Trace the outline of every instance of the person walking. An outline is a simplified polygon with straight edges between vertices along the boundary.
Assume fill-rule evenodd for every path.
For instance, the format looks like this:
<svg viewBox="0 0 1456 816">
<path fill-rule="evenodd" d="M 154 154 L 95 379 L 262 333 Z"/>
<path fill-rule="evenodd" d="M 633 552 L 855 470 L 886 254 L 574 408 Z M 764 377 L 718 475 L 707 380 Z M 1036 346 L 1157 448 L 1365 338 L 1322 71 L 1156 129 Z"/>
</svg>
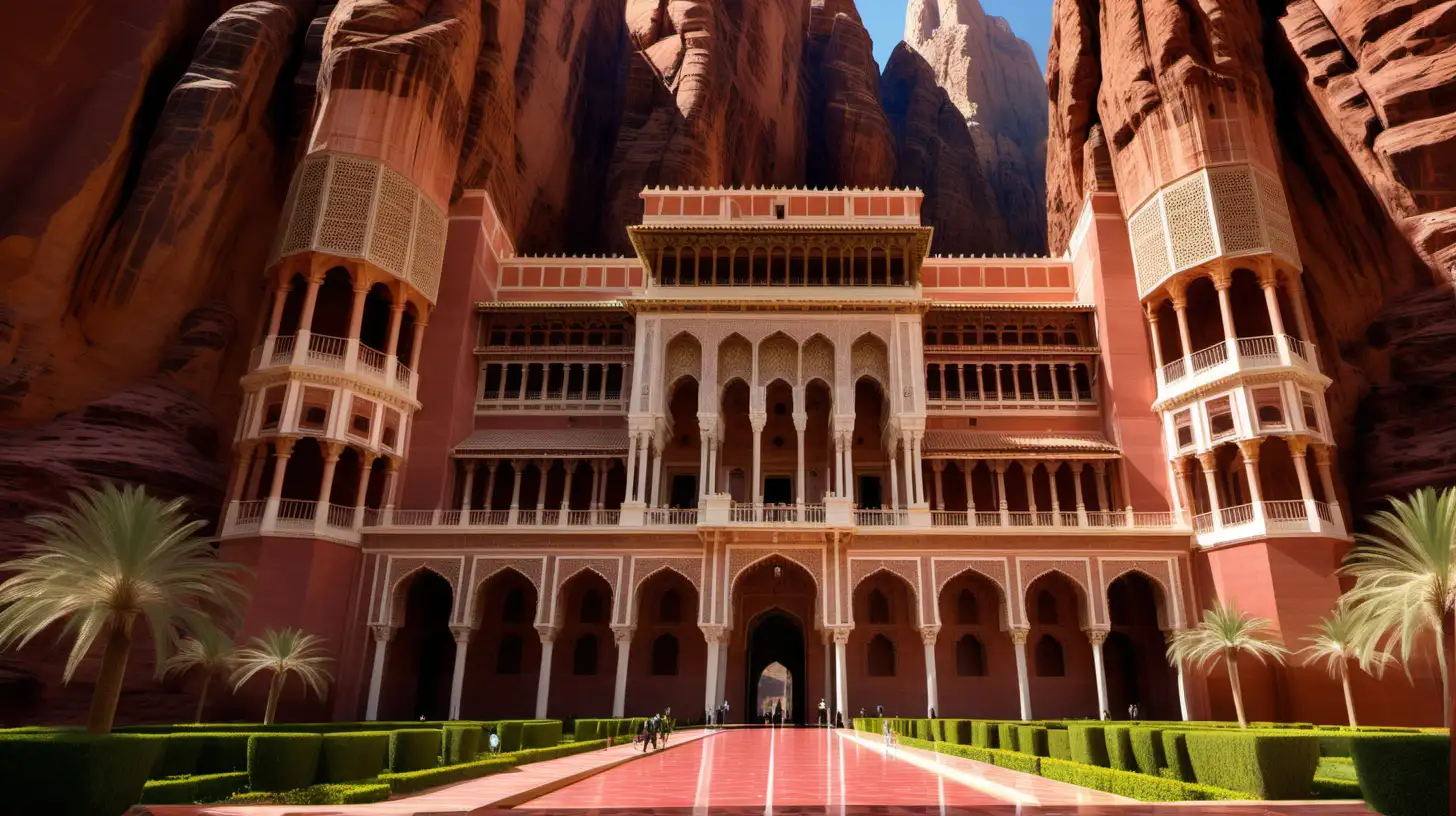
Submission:
<svg viewBox="0 0 1456 816">
<path fill-rule="evenodd" d="M 780 702 L 776 702 L 773 714 L 774 724 L 776 728 L 782 724 L 784 716 L 784 710 L 781 700 Z"/>
<path fill-rule="evenodd" d="M 720 712 L 719 723 L 720 727 L 726 726 L 729 717 L 730 707 L 728 700 L 726 698 L 721 705 Z"/>
<path fill-rule="evenodd" d="M 892 733 L 889 722 L 888 720 L 882 720 L 882 732 L 886 753 L 888 754 L 892 746 Z"/>
<path fill-rule="evenodd" d="M 818 704 L 818 724 L 822 727 L 826 727 L 829 725 L 828 718 L 826 701 L 822 697 Z"/>
<path fill-rule="evenodd" d="M 661 733 L 661 743 L 664 748 L 667 746 L 669 736 L 672 731 L 671 708 L 669 705 L 665 710 L 662 718 L 660 731 Z"/>
</svg>

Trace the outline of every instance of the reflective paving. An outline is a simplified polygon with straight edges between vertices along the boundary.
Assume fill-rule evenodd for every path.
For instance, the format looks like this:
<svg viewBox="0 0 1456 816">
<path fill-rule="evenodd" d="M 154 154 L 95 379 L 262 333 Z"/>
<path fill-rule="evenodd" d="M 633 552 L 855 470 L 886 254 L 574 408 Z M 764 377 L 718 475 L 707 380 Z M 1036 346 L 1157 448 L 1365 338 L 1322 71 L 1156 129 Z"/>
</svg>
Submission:
<svg viewBox="0 0 1456 816">
<path fill-rule="evenodd" d="M 873 740 L 822 730 L 798 729 L 733 730 L 616 768 L 520 806 L 518 810 L 622 812 L 665 811 L 792 813 L 804 808 L 833 812 L 891 805 L 914 812 L 929 808 L 984 809 L 995 805 L 1124 803 L 1129 800 L 973 762 L 965 768 L 934 770 L 940 762 L 936 755 L 899 749 L 889 754 Z"/>
</svg>

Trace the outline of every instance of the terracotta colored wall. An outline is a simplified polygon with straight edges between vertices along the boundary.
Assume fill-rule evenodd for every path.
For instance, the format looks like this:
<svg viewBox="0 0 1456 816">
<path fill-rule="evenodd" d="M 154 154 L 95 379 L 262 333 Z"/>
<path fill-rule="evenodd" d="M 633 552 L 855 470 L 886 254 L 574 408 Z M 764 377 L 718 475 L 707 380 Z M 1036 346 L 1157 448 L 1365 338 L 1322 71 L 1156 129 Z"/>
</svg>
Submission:
<svg viewBox="0 0 1456 816">
<path fill-rule="evenodd" d="M 1233 603 L 1250 613 L 1271 619 L 1290 650 L 1300 649 L 1321 618 L 1329 613 L 1340 594 L 1340 582 L 1335 572 L 1346 544 L 1340 541 L 1307 538 L 1256 542 L 1213 550 L 1196 556 L 1195 571 L 1200 609 L 1207 607 L 1216 598 Z M 1319 666 L 1304 667 L 1296 657 L 1287 667 L 1260 667 L 1255 661 L 1241 660 L 1240 671 L 1247 713 L 1251 719 L 1342 724 L 1346 720 L 1340 687 Z M 1358 673 L 1352 683 L 1361 724 L 1435 725 L 1440 723 L 1440 691 L 1432 661 L 1425 653 L 1411 664 L 1412 685 L 1408 685 L 1399 667 L 1392 670 L 1381 683 Z M 1232 718 L 1234 714 L 1226 671 L 1216 670 L 1205 678 L 1213 717 Z"/>
<path fill-rule="evenodd" d="M 1081 628 L 1078 606 L 1080 602 L 1070 582 L 1056 573 L 1038 579 L 1027 588 L 1027 609 L 1031 624 L 1026 650 L 1033 717 L 1040 718 L 1073 717 L 1095 718 L 1099 716 L 1091 645 Z M 1044 676 L 1038 673 L 1037 645 L 1044 636 L 1050 636 L 1061 644 L 1064 666 L 1064 677 Z M 1055 600 L 1057 615 L 1055 624 L 1042 624 L 1038 618 L 1038 597 L 1043 590 L 1049 592 Z"/>
<path fill-rule="evenodd" d="M 926 663 L 911 588 L 901 579 L 882 572 L 868 577 L 855 589 L 853 597 L 855 626 L 846 649 L 847 671 L 850 709 L 857 716 L 862 707 L 868 714 L 883 704 L 886 716 L 927 717 Z M 894 676 L 873 676 L 869 674 L 870 642 L 877 635 L 887 636 L 894 645 Z M 888 601 L 890 615 L 889 624 L 870 623 L 869 598 L 877 589 Z"/>
<path fill-rule="evenodd" d="M 942 626 L 936 645 L 939 715 L 946 717 L 1014 718 L 1019 716 L 1019 700 L 1015 664 L 1014 645 L 1000 624 L 1006 612 L 998 600 L 996 589 L 989 581 L 972 575 L 963 575 L 947 584 L 939 600 Z M 965 634 L 974 635 L 982 644 L 986 676 L 957 676 L 957 641 Z M 977 624 L 961 624 L 957 615 L 958 596 L 963 589 L 974 593 L 979 613 Z"/>
<path fill-rule="evenodd" d="M 1160 419 L 1149 409 L 1156 399 L 1156 384 L 1146 322 L 1138 294 L 1127 227 L 1121 216 L 1115 194 L 1097 194 L 1090 198 L 1095 217 L 1074 263 L 1080 275 L 1090 266 L 1092 289 L 1097 306 L 1096 317 L 1100 355 L 1100 400 L 1109 438 L 1120 446 L 1130 502 L 1138 511 L 1154 511 L 1172 507 Z"/>
<path fill-rule="evenodd" d="M 448 461 L 449 452 L 472 431 L 479 369 L 474 353 L 478 321 L 475 303 L 489 299 L 497 266 L 481 221 L 473 218 L 451 218 L 449 226 L 440 291 L 437 303 L 425 333 L 420 362 L 418 398 L 424 407 L 415 415 L 408 442 L 408 450 L 395 505 L 406 508 L 431 508 L 448 506 L 453 488 Z"/>
</svg>

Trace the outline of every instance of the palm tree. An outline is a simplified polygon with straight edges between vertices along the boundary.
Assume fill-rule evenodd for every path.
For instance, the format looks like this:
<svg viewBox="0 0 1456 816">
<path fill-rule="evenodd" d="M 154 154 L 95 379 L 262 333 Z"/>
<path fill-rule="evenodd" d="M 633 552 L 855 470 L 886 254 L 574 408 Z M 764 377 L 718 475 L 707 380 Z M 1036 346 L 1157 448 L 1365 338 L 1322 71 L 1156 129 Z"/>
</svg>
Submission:
<svg viewBox="0 0 1456 816">
<path fill-rule="evenodd" d="M 200 691 L 194 722 L 201 723 L 211 682 L 216 674 L 230 670 L 235 660 L 236 648 L 231 638 L 218 627 L 205 627 L 181 642 L 176 653 L 163 663 L 164 674 L 185 674 L 198 669 L 203 673 L 202 687 Z"/>
<path fill-rule="evenodd" d="M 1441 681 L 1444 722 L 1452 723 L 1451 696 L 1448 664 L 1446 660 L 1444 618 L 1456 609 L 1456 487 L 1441 491 L 1423 487 L 1404 500 L 1391 498 L 1390 508 L 1366 517 L 1375 532 L 1357 534 L 1357 546 L 1346 555 L 1344 573 L 1355 578 L 1357 583 L 1346 596 L 1348 603 L 1364 610 L 1368 649 L 1382 649 L 1389 656 L 1398 646 L 1401 658 L 1408 666 L 1414 645 L 1428 630 L 1433 636 Z"/>
<path fill-rule="evenodd" d="M 268 630 L 261 636 L 252 638 L 249 646 L 239 649 L 236 654 L 236 667 L 231 678 L 235 691 L 255 675 L 265 670 L 273 672 L 264 717 L 264 724 L 273 724 L 276 713 L 277 704 L 289 674 L 296 673 L 322 700 L 332 675 L 326 667 L 331 659 L 322 651 L 323 638 L 292 628 L 280 630 Z"/>
<path fill-rule="evenodd" d="M 1283 664 L 1288 650 L 1273 640 L 1272 622 L 1264 618 L 1254 617 L 1232 605 L 1217 602 L 1205 611 L 1202 620 L 1195 628 L 1176 630 L 1168 644 L 1167 657 L 1173 665 L 1189 664 L 1201 670 L 1211 663 L 1224 662 L 1228 670 L 1236 712 L 1241 727 L 1247 727 L 1237 660 L 1241 653 L 1246 653 L 1264 663 L 1267 658 Z"/>
<path fill-rule="evenodd" d="M 1304 656 L 1303 664 L 1324 663 L 1330 676 L 1341 681 L 1350 727 L 1357 727 L 1357 722 L 1349 678 L 1349 662 L 1357 659 L 1362 670 L 1379 676 L 1390 661 L 1389 656 L 1366 647 L 1369 629 L 1365 624 L 1366 611 L 1342 603 L 1318 626 L 1316 635 L 1302 639 L 1310 644 L 1297 653 Z"/>
<path fill-rule="evenodd" d="M 163 502 L 136 485 L 121 489 L 109 484 L 99 490 L 87 489 L 71 495 L 71 506 L 63 512 L 39 514 L 26 520 L 41 531 L 40 541 L 28 545 L 22 557 L 0 565 L 0 570 L 17 573 L 0 585 L 0 648 L 21 648 L 53 624 L 64 621 L 64 633 L 75 637 L 62 678 L 68 683 L 97 640 L 104 635 L 105 645 L 88 718 L 88 731 L 99 734 L 111 731 L 137 619 L 144 619 L 154 639 L 158 672 L 183 631 L 197 632 L 212 624 L 212 615 L 234 615 L 247 592 L 235 578 L 240 566 L 219 560 L 210 542 L 194 535 L 206 522 L 186 519 L 183 500 Z"/>
</svg>

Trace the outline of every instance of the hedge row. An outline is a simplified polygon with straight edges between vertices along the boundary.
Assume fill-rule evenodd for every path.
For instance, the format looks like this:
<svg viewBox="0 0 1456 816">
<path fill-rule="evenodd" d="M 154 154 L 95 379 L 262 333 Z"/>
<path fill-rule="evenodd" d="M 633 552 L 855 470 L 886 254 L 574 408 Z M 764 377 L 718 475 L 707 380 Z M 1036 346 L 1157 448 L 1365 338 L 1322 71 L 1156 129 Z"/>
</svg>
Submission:
<svg viewBox="0 0 1456 816">
<path fill-rule="evenodd" d="M 217 774 L 190 776 L 173 779 L 150 780 L 145 783 L 140 800 L 140 804 L 183 804 L 217 802 L 224 800 L 248 788 L 248 775 L 245 771 Z"/>
<path fill-rule="evenodd" d="M 11 782 L 4 790 L 6 812 L 52 816 L 118 816 L 140 800 L 145 782 L 164 749 L 166 737 L 146 735 L 119 735 L 99 736 L 76 732 L 30 732 L 7 734 L 0 741 L 0 767 Z"/>
<path fill-rule="evenodd" d="M 1378 738 L 1366 736 L 1352 742 L 1353 759 L 1363 796 L 1371 808 L 1387 816 L 1434 816 L 1447 813 L 1450 799 L 1450 784 L 1451 741 L 1448 736 L 1438 733 L 1389 734 Z"/>
<path fill-rule="evenodd" d="M 390 797 L 391 791 L 389 785 L 375 781 L 366 781 L 349 784 L 319 784 L 296 790 L 281 792 L 251 792 L 238 794 L 227 800 L 228 804 L 326 805 L 365 804 L 384 801 Z"/>
<path fill-rule="evenodd" d="M 408 772 L 382 774 L 378 779 L 388 785 L 393 793 L 397 795 L 470 780 L 509 769 L 518 765 L 542 761 L 605 748 L 607 744 L 606 740 L 567 743 L 545 748 L 530 749 L 465 763 Z"/>
<path fill-rule="evenodd" d="M 912 738 L 901 738 L 901 744 L 991 764 L 1004 768 L 1144 801 L 1205 801 L 1236 800 L 1242 798 L 1238 793 L 1199 784 L 1146 776 L 1142 774 L 1092 766 L 1067 760 L 1044 757 L 1008 750 L 925 741 Z"/>
</svg>

